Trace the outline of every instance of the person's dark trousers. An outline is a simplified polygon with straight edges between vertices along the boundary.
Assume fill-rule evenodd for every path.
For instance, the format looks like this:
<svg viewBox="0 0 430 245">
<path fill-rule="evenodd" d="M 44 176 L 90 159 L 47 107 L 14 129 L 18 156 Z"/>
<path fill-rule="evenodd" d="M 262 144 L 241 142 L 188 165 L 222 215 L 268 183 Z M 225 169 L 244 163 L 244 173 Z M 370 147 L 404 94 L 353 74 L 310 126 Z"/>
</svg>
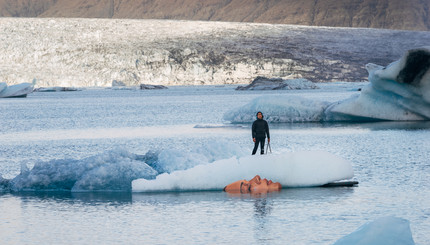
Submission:
<svg viewBox="0 0 430 245">
<path fill-rule="evenodd" d="M 261 149 L 261 154 L 264 154 L 264 150 L 265 138 L 256 138 L 256 140 L 253 151 L 252 150 L 252 155 L 256 155 L 255 154 L 258 148 L 258 147 L 260 143 Z"/>
</svg>

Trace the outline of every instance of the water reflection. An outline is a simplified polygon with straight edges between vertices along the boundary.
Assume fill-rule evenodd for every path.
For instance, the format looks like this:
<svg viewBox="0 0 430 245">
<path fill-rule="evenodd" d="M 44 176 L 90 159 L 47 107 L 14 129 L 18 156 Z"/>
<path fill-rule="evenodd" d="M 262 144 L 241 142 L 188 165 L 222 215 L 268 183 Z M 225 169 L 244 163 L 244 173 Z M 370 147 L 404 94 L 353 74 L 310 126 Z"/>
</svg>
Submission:
<svg viewBox="0 0 430 245">
<path fill-rule="evenodd" d="M 264 243 L 271 239 L 273 239 L 270 233 L 270 216 L 271 212 L 273 209 L 273 199 L 271 199 L 266 196 L 261 198 L 256 198 L 254 202 L 254 237 L 256 241 L 259 241 Z"/>
<path fill-rule="evenodd" d="M 126 204 L 132 202 L 132 194 L 128 192 L 81 192 L 79 193 L 63 191 L 27 191 L 25 192 L 14 193 L 12 194 L 8 193 L 4 193 L 4 195 L 11 195 L 16 197 L 20 197 L 23 201 L 48 202 L 53 202 L 60 203 L 71 202 L 75 203 L 78 202 L 86 205 L 109 204 Z"/>
<path fill-rule="evenodd" d="M 272 211 L 272 205 L 271 201 L 268 201 L 267 197 L 263 197 L 265 198 L 257 199 L 255 200 L 254 205 L 254 215 L 256 219 L 265 218 L 268 214 L 269 216 L 271 209 Z"/>
<path fill-rule="evenodd" d="M 258 200 L 263 198 L 267 199 L 276 200 L 278 199 L 283 200 L 311 201 L 319 200 L 323 201 L 325 200 L 327 201 L 333 198 L 346 198 L 354 193 L 354 189 L 358 187 L 356 186 L 352 187 L 336 187 L 330 188 L 318 187 L 296 188 L 285 188 L 280 191 L 276 192 L 272 192 L 263 194 L 257 194 L 243 193 L 245 194 L 237 193 L 225 193 L 228 197 L 233 198 L 239 198 L 243 200 Z"/>
<path fill-rule="evenodd" d="M 203 202 L 216 202 L 225 200 L 224 192 L 220 191 L 196 191 L 194 192 L 161 192 L 155 193 L 157 192 L 151 193 L 132 193 L 132 201 L 135 203 L 139 202 L 140 203 L 144 203 L 152 205 L 164 204 L 175 205 L 179 205 L 188 203 L 192 202 L 196 203 Z"/>
<path fill-rule="evenodd" d="M 319 200 L 324 201 L 328 201 L 334 198 L 345 198 L 353 193 L 355 187 L 323 188 L 315 187 L 317 188 L 292 188 L 284 189 L 278 192 L 273 192 L 261 194 L 252 194 L 228 193 L 220 191 L 173 192 L 147 193 L 115 192 L 75 192 L 33 191 L 14 193 L 0 193 L 0 198 L 8 196 L 20 197 L 22 199 L 28 201 L 49 201 L 61 203 L 64 202 L 79 202 L 88 205 L 107 204 L 105 203 L 116 204 L 127 204 L 139 202 L 143 202 L 152 205 L 156 205 L 162 203 L 173 205 L 184 204 L 191 202 L 197 203 L 202 202 L 213 202 L 248 201 L 254 202 L 254 214 L 256 218 L 263 218 L 269 215 L 273 208 L 273 201 L 279 200 L 312 201 Z"/>
</svg>

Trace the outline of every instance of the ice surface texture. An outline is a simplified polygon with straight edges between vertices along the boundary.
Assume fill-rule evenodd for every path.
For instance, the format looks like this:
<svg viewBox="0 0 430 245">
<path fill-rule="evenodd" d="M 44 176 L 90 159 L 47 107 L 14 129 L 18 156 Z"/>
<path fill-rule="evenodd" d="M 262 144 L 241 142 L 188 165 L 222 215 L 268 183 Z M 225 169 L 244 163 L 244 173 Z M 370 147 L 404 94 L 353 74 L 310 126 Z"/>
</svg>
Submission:
<svg viewBox="0 0 430 245">
<path fill-rule="evenodd" d="M 254 116 L 257 111 L 264 111 L 265 119 L 272 122 L 298 122 L 343 121 L 404 120 L 430 120 L 430 47 L 422 47 L 424 48 L 410 50 L 399 60 L 385 67 L 372 64 L 365 65 L 369 75 L 370 84 L 362 89 L 361 93 L 343 101 L 339 101 L 334 103 L 315 101 L 299 97 L 278 96 L 274 97 L 260 97 L 241 107 L 226 113 L 224 119 L 233 123 L 250 122 L 254 120 Z"/>
</svg>

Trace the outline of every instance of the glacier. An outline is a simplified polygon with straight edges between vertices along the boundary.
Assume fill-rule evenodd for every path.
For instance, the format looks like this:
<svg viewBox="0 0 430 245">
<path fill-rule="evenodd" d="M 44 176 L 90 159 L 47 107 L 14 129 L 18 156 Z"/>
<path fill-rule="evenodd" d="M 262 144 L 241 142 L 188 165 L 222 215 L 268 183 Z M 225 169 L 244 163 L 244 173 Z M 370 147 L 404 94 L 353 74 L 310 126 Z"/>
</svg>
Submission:
<svg viewBox="0 0 430 245">
<path fill-rule="evenodd" d="M 381 121 L 385 120 L 400 121 L 430 120 L 430 46 L 421 48 L 408 50 L 402 58 L 385 67 L 373 64 L 366 65 L 369 75 L 370 84 L 364 87 L 360 94 L 354 95 L 345 100 L 334 102 L 316 101 L 305 98 L 289 96 L 263 96 L 256 98 L 247 104 L 229 111 L 224 115 L 224 119 L 233 123 L 253 122 L 256 111 L 263 111 L 267 121 L 272 122 L 325 122 L 348 121 Z"/>
<path fill-rule="evenodd" d="M 0 18 L 0 45 L 2 49 L 0 60 L 5 61 L 0 68 L 0 81 L 15 83 L 28 82 L 36 79 L 38 87 L 110 87 L 114 80 L 123 82 L 127 86 L 138 86 L 143 83 L 169 86 L 178 85 L 191 85 L 246 84 L 258 76 L 274 77 L 303 78 L 316 82 L 349 81 L 365 81 L 367 74 L 362 64 L 371 62 L 385 64 L 401 56 L 407 49 L 428 45 L 429 32 L 383 30 L 379 29 L 315 27 L 248 23 L 157 20 L 103 19 L 46 18 Z"/>
</svg>

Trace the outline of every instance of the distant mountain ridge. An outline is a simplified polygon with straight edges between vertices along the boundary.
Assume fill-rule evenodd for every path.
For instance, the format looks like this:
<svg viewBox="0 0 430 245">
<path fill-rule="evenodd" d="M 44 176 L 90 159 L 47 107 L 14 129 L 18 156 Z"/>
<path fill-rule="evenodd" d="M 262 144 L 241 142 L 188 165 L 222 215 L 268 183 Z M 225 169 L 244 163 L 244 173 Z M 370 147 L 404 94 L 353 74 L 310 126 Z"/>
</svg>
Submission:
<svg viewBox="0 0 430 245">
<path fill-rule="evenodd" d="M 194 0 L 66 0 L 0 0 L 0 17 L 63 17 L 86 18 L 119 18 L 142 19 L 167 19 L 242 22 L 269 23 L 274 24 L 291 24 L 315 26 L 354 27 L 377 28 L 426 31 L 430 31 L 430 0 L 424 0 L 294 0 L 208 0 L 202 1 Z"/>
</svg>

